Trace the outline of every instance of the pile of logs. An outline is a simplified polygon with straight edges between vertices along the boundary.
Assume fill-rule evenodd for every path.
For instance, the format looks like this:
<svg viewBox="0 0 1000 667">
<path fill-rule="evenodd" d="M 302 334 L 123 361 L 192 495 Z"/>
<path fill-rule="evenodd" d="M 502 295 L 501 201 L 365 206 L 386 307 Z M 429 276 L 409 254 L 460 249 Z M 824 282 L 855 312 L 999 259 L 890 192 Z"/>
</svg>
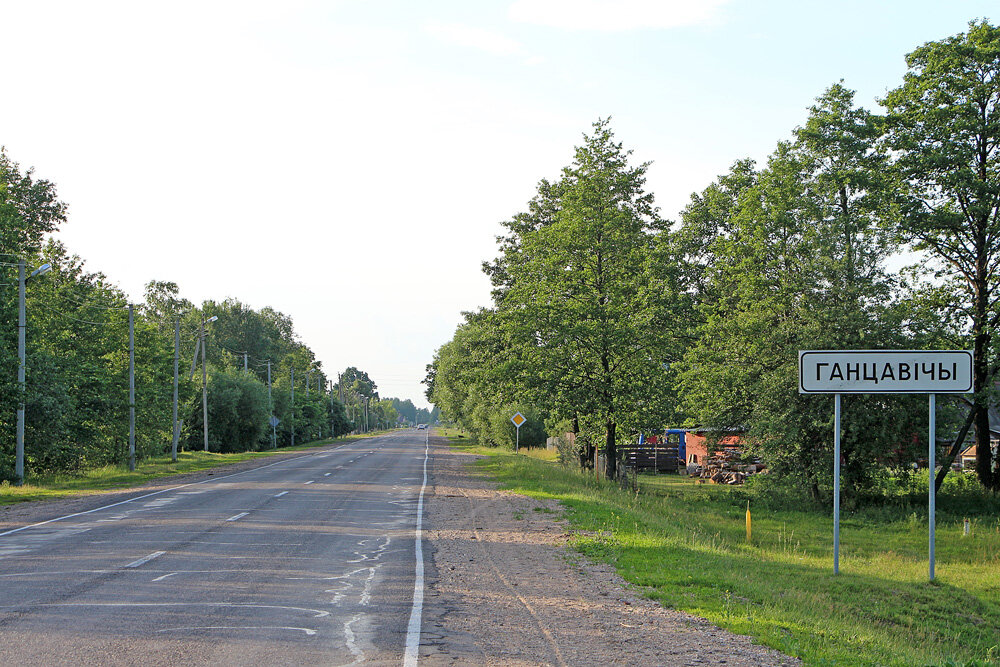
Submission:
<svg viewBox="0 0 1000 667">
<path fill-rule="evenodd" d="M 704 463 L 698 476 L 704 481 L 710 481 L 715 484 L 742 485 L 748 476 L 766 470 L 766 466 L 758 460 L 749 460 L 744 459 L 741 451 L 737 448 L 726 448 L 718 451 Z"/>
</svg>

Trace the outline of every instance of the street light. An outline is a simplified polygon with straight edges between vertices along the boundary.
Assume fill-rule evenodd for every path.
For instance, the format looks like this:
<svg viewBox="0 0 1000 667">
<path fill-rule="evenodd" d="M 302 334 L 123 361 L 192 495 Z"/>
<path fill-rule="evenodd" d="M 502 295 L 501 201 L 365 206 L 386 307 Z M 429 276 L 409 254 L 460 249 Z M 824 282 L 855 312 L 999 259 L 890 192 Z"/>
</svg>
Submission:
<svg viewBox="0 0 1000 667">
<path fill-rule="evenodd" d="M 51 270 L 51 264 L 47 263 L 32 271 L 29 276 L 25 278 L 26 265 L 24 259 L 19 259 L 18 266 L 19 311 L 18 320 L 18 354 L 19 360 L 18 373 L 19 401 L 17 413 L 16 438 L 16 453 L 15 474 L 18 486 L 22 485 L 24 480 L 24 438 L 25 416 L 25 384 L 26 350 L 25 338 L 26 326 L 26 307 L 25 303 L 26 285 L 27 280 L 44 274 Z"/>
<path fill-rule="evenodd" d="M 207 372 L 206 355 L 205 332 L 205 325 L 217 320 L 218 316 L 213 316 L 207 319 L 202 319 L 200 327 L 200 343 L 201 347 L 203 384 L 202 390 L 203 398 L 203 421 L 204 443 L 204 451 L 208 452 L 209 448 L 208 410 L 207 407 Z"/>
</svg>

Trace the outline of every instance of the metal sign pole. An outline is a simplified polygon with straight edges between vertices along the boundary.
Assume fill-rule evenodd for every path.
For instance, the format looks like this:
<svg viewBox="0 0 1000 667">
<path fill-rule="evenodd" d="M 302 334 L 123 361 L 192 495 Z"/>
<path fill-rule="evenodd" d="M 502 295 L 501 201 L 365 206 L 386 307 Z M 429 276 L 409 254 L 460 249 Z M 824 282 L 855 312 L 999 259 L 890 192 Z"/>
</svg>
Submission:
<svg viewBox="0 0 1000 667">
<path fill-rule="evenodd" d="M 935 524 L 936 502 L 935 476 L 936 422 L 936 395 L 932 393 L 929 397 L 929 470 L 928 475 L 929 493 L 928 497 L 929 507 L 929 581 L 933 581 L 935 577 Z"/>
<path fill-rule="evenodd" d="M 516 436 L 515 453 L 519 453 L 519 433 L 520 425 L 516 425 Z"/>
<path fill-rule="evenodd" d="M 834 574 L 839 574 L 840 513 L 840 470 L 841 448 L 841 394 L 837 393 L 835 397 L 834 454 Z"/>
</svg>

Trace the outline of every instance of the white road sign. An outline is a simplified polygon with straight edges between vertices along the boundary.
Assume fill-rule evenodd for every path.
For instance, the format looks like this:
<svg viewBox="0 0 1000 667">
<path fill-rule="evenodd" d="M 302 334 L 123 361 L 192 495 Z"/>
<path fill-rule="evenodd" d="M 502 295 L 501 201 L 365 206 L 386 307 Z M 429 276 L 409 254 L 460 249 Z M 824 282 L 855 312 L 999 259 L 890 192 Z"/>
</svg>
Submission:
<svg viewBox="0 0 1000 667">
<path fill-rule="evenodd" d="M 920 393 L 927 394 L 972 392 L 973 355 L 971 351 L 939 350 L 926 351 L 916 350 L 813 350 L 799 352 L 799 393 Z"/>
</svg>

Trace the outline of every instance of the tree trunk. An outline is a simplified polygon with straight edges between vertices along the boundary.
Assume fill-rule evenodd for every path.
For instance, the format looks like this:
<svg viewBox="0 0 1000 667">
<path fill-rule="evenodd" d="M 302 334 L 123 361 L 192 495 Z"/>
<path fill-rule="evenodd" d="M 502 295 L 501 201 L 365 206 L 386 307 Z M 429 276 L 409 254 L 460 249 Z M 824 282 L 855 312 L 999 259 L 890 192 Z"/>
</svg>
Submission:
<svg viewBox="0 0 1000 667">
<path fill-rule="evenodd" d="M 606 448 L 605 475 L 606 479 L 611 480 L 616 479 L 616 472 L 617 454 L 615 441 L 616 427 L 616 423 L 612 420 L 606 421 Z"/>
<path fill-rule="evenodd" d="M 572 423 L 572 432 L 574 435 L 574 442 L 577 448 L 579 462 L 581 469 L 588 470 L 593 469 L 593 445 L 588 441 L 581 443 L 579 437 L 579 422 L 578 415 L 574 415 Z"/>
<path fill-rule="evenodd" d="M 987 317 L 988 281 L 984 253 L 979 253 L 977 264 L 976 296 L 974 306 L 974 318 L 973 325 L 974 341 L 973 380 L 975 396 L 973 409 L 975 413 L 974 422 L 977 451 L 976 466 L 977 476 L 984 487 L 993 491 L 999 488 L 997 476 L 994 472 L 989 422 L 987 390 L 990 378 L 988 359 L 991 337 L 987 327 Z"/>
</svg>

